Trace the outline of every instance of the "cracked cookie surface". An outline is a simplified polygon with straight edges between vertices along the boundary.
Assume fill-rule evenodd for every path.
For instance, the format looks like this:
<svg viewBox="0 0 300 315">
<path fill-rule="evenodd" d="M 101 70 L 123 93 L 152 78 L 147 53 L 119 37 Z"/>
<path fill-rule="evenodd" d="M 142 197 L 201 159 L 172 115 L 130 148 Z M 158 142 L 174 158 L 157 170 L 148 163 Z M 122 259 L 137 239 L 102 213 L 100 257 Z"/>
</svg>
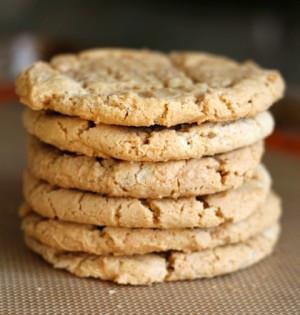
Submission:
<svg viewBox="0 0 300 315">
<path fill-rule="evenodd" d="M 140 199 L 124 197 L 114 198 L 104 197 L 98 194 L 83 192 L 78 190 L 66 189 L 51 185 L 44 181 L 38 180 L 27 171 L 24 176 L 23 190 L 26 202 L 34 211 L 44 217 L 77 223 L 91 224 L 101 226 L 125 227 L 130 228 L 161 228 L 165 229 L 176 228 L 187 228 L 198 227 L 205 228 L 217 226 L 225 223 L 241 221 L 261 207 L 265 202 L 271 186 L 271 178 L 264 166 L 259 166 L 252 177 L 236 189 L 220 193 L 203 196 L 174 199 L 169 198 L 159 199 Z"/>
<path fill-rule="evenodd" d="M 216 276 L 233 272 L 250 266 L 271 254 L 279 236 L 280 230 L 280 226 L 276 224 L 266 230 L 243 243 L 228 245 L 192 253 L 188 254 L 179 252 L 172 252 L 161 254 L 153 254 L 129 256 L 100 256 L 84 253 L 75 253 L 58 250 L 46 245 L 31 237 L 25 235 L 25 242 L 29 248 L 40 255 L 48 262 L 58 269 L 64 269 L 80 277 L 91 277 L 115 282 L 120 284 L 143 285 L 166 281 L 189 280 L 200 278 L 210 278 Z"/>
<path fill-rule="evenodd" d="M 216 123 L 207 123 L 199 125 L 180 125 L 175 127 L 167 128 L 157 126 L 149 128 L 141 128 L 107 125 L 103 124 L 95 125 L 85 120 L 42 111 L 33 111 L 28 109 L 24 111 L 23 122 L 28 132 L 42 141 L 63 150 L 80 153 L 91 157 L 114 158 L 131 161 L 158 161 L 181 160 L 213 155 L 228 152 L 238 148 L 250 145 L 266 137 L 273 131 L 274 125 L 273 117 L 268 111 L 251 118 L 228 122 Z"/>
<path fill-rule="evenodd" d="M 28 169 L 36 177 L 63 188 L 74 188 L 115 197 L 153 198 L 172 197 L 173 198 L 204 195 L 239 187 L 243 182 L 251 177 L 255 169 L 260 162 L 263 152 L 263 143 L 259 142 L 253 145 L 227 153 L 199 159 L 163 162 L 130 162 L 111 159 L 100 159 L 62 152 L 31 137 L 29 146 Z"/>
<path fill-rule="evenodd" d="M 143 228 L 135 229 L 116 227 L 100 227 L 93 225 L 66 222 L 55 219 L 44 218 L 37 214 L 29 212 L 22 218 L 22 228 L 26 234 L 38 240 L 47 245 L 61 250 L 75 252 L 84 252 L 97 255 L 112 255 L 116 256 L 125 255 L 141 255 L 154 252 L 179 251 L 188 253 L 216 247 L 228 244 L 243 242 L 252 237 L 260 233 L 278 221 L 281 213 L 280 199 L 275 194 L 271 193 L 263 206 L 258 209 L 247 218 L 239 222 L 223 224 L 217 227 L 203 229 L 199 228 L 187 229 L 147 229 Z"/>
<path fill-rule="evenodd" d="M 71 116 L 76 116 L 99 123 L 133 126 L 148 126 L 157 125 L 172 126 L 183 123 L 196 123 L 234 120 L 244 117 L 250 117 L 269 108 L 276 101 L 281 98 L 284 92 L 284 82 L 279 72 L 271 70 L 265 70 L 250 62 L 238 63 L 230 59 L 205 53 L 183 52 L 167 54 L 142 50 L 110 49 L 95 49 L 75 55 L 69 54 L 54 57 L 49 63 L 39 62 L 21 73 L 16 82 L 16 90 L 21 102 L 35 110 L 50 109 Z"/>
</svg>

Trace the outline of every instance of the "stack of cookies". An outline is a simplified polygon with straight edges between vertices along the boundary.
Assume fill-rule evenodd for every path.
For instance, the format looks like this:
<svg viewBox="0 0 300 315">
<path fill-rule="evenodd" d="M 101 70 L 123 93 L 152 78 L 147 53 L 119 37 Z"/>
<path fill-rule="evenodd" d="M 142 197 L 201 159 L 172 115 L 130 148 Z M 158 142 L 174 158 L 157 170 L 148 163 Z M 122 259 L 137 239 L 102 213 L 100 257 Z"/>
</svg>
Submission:
<svg viewBox="0 0 300 315">
<path fill-rule="evenodd" d="M 49 63 L 39 62 L 23 72 L 17 80 L 17 91 L 21 102 L 28 106 L 24 113 L 24 125 L 30 135 L 28 166 L 24 178 L 25 203 L 21 207 L 22 223 L 26 244 L 56 268 L 65 269 L 81 277 L 93 277 L 125 284 L 149 284 L 157 282 L 211 277 L 232 272 L 256 263 L 271 253 L 279 235 L 280 200 L 271 190 L 271 177 L 260 161 L 264 152 L 263 139 L 273 131 L 274 121 L 267 109 L 284 94 L 284 82 L 278 72 L 262 69 L 251 62 L 239 63 L 222 57 L 201 53 L 178 53 L 166 54 L 142 50 L 96 49 L 73 55 L 61 55 L 53 58 Z"/>
</svg>

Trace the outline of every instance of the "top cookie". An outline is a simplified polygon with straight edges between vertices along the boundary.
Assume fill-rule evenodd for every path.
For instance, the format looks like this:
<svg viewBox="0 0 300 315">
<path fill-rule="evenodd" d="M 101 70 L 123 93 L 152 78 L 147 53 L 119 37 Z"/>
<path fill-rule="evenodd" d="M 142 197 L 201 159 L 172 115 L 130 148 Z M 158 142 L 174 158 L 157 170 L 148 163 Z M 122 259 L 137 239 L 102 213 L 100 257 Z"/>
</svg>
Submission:
<svg viewBox="0 0 300 315">
<path fill-rule="evenodd" d="M 232 120 L 253 116 L 267 109 L 276 101 L 282 97 L 284 90 L 284 81 L 277 71 L 264 70 L 251 62 L 239 63 L 229 59 L 204 53 L 188 52 L 165 54 L 143 50 L 109 49 L 96 49 L 83 52 L 77 55 L 68 54 L 55 57 L 48 63 L 39 62 L 23 72 L 18 78 L 16 84 L 16 92 L 20 97 L 20 101 L 35 110 L 48 109 L 72 116 L 77 116 L 98 123 L 114 124 L 129 126 L 147 126 L 156 125 L 171 126 L 183 123 L 200 123 L 207 121 L 214 122 Z"/>
</svg>

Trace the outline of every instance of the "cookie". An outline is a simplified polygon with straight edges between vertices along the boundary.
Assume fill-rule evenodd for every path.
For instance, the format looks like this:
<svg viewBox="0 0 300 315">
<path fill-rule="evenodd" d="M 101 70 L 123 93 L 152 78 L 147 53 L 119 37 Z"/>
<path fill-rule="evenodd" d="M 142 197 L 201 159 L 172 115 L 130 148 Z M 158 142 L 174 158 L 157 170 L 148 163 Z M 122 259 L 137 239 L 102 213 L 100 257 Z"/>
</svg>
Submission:
<svg viewBox="0 0 300 315">
<path fill-rule="evenodd" d="M 55 146 L 59 149 L 78 153 L 93 157 L 114 158 L 131 161 L 157 161 L 180 160 L 194 158 L 228 152 L 238 148 L 250 145 L 266 137 L 273 131 L 274 121 L 270 113 L 266 112 L 260 114 L 253 118 L 241 119 L 236 121 L 221 123 L 206 123 L 199 125 L 182 125 L 171 128 L 159 127 L 141 128 L 107 125 L 103 124 L 97 125 L 91 125 L 88 121 L 77 118 L 39 111 L 34 111 L 27 109 L 24 113 L 23 120 L 27 131 L 42 141 Z"/>
<path fill-rule="evenodd" d="M 243 243 L 239 243 L 215 248 L 187 254 L 178 252 L 170 252 L 162 254 L 153 254 L 129 256 L 99 256 L 83 253 L 74 253 L 58 250 L 41 243 L 35 239 L 25 235 L 26 244 L 29 248 L 40 255 L 48 262 L 58 269 L 64 269 L 80 277 L 92 277 L 115 282 L 120 284 L 143 285 L 166 281 L 189 280 L 203 278 L 209 278 L 224 274 L 230 273 L 250 266 L 270 255 L 277 241 L 280 231 L 280 226 L 276 224 L 266 230 Z"/>
<path fill-rule="evenodd" d="M 169 198 L 161 199 L 145 199 L 104 197 L 100 195 L 81 191 L 61 188 L 51 185 L 44 181 L 38 180 L 27 171 L 24 175 L 23 189 L 26 202 L 34 211 L 44 217 L 77 223 L 91 224 L 101 226 L 136 228 L 159 228 L 163 229 L 200 227 L 205 228 L 217 226 L 225 223 L 241 221 L 263 206 L 270 191 L 271 179 L 267 171 L 263 166 L 259 166 L 251 179 L 247 181 L 237 189 L 200 197 L 194 197 L 174 199 Z"/>
<path fill-rule="evenodd" d="M 184 123 L 196 123 L 235 120 L 240 118 L 253 116 L 269 108 L 272 104 L 283 96 L 284 90 L 284 82 L 278 71 L 264 70 L 251 62 L 239 63 L 229 59 L 204 53 L 188 52 L 165 54 L 143 50 L 101 49 L 96 49 L 83 52 L 77 55 L 68 54 L 54 57 L 49 63 L 38 62 L 23 72 L 16 81 L 16 91 L 22 103 L 35 110 L 48 109 L 68 115 L 75 116 L 98 123 L 132 126 L 150 126 L 155 125 L 172 126 Z"/>
<path fill-rule="evenodd" d="M 189 229 L 144 229 L 146 228 L 135 229 L 116 227 L 100 227 L 93 225 L 66 222 L 55 219 L 44 218 L 37 214 L 33 213 L 29 213 L 23 217 L 22 223 L 22 227 L 26 234 L 36 239 L 49 246 L 66 251 L 85 252 L 97 255 L 141 255 L 154 252 L 162 252 L 172 250 L 186 252 L 192 252 L 233 243 L 243 242 L 264 230 L 278 221 L 281 211 L 279 198 L 271 194 L 264 205 L 244 220 L 236 223 L 229 223 L 216 227 L 204 229 L 199 228 Z M 244 211 L 241 207 L 240 211 Z"/>
<path fill-rule="evenodd" d="M 263 147 L 262 142 L 224 154 L 198 159 L 152 163 L 154 162 L 130 162 L 111 159 L 99 159 L 62 152 L 31 137 L 29 145 L 29 170 L 36 177 L 63 188 L 73 188 L 118 197 L 151 198 L 195 196 L 214 193 L 237 187 L 252 176 L 255 169 L 259 163 L 263 153 Z"/>
</svg>

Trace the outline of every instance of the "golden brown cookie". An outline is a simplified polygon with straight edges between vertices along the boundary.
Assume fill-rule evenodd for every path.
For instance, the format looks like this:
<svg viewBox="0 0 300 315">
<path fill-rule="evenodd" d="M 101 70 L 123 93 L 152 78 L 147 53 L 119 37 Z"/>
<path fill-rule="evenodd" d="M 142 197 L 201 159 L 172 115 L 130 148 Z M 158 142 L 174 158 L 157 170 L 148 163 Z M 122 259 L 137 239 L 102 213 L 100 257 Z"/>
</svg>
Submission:
<svg viewBox="0 0 300 315">
<path fill-rule="evenodd" d="M 188 254 L 177 252 L 172 252 L 161 254 L 153 254 L 129 256 L 100 256 L 83 253 L 74 253 L 58 250 L 41 243 L 35 239 L 25 235 L 26 244 L 29 248 L 40 255 L 57 269 L 64 269 L 80 277 L 92 277 L 115 282 L 120 284 L 143 285 L 166 281 L 189 280 L 203 278 L 209 278 L 224 274 L 230 273 L 250 266 L 270 255 L 277 241 L 280 231 L 280 226 L 276 224 L 266 230 L 243 243 L 233 244 Z"/>
<path fill-rule="evenodd" d="M 243 242 L 266 229 L 277 222 L 281 213 L 280 199 L 272 193 L 264 205 L 247 218 L 237 223 L 228 223 L 216 227 L 204 229 L 199 228 L 187 229 L 144 229 L 146 228 L 135 229 L 116 227 L 101 227 L 77 223 L 73 223 L 52 219 L 44 218 L 37 214 L 33 213 L 29 213 L 23 217 L 22 223 L 22 227 L 27 235 L 33 237 L 43 243 L 59 250 L 77 252 L 85 252 L 97 255 L 141 255 L 154 252 L 163 252 L 173 250 L 187 253 L 234 243 Z"/>
<path fill-rule="evenodd" d="M 263 146 L 261 142 L 250 146 L 227 153 L 209 157 L 179 161 L 160 162 L 156 163 L 150 162 L 130 162 L 111 159 L 99 159 L 62 152 L 31 137 L 29 145 L 29 170 L 36 178 L 45 180 L 51 184 L 64 188 L 73 188 L 118 197 L 151 198 L 194 196 L 209 194 L 239 187 L 246 180 L 250 178 L 261 159 L 263 152 Z"/>
<path fill-rule="evenodd" d="M 263 166 L 259 166 L 252 177 L 237 189 L 204 196 L 174 199 L 169 198 L 161 199 L 139 199 L 126 197 L 122 198 L 113 197 L 109 198 L 97 194 L 62 188 L 50 185 L 46 182 L 37 179 L 28 172 L 24 173 L 24 198 L 32 210 L 44 217 L 77 223 L 91 224 L 101 226 L 125 227 L 130 228 L 187 228 L 198 227 L 205 228 L 217 226 L 224 223 L 241 221 L 261 207 L 265 202 L 270 190 L 271 180 L 270 176 Z"/>
<path fill-rule="evenodd" d="M 88 121 L 79 118 L 60 115 L 43 111 L 33 111 L 28 109 L 24 111 L 23 122 L 28 132 L 42 141 L 55 146 L 61 150 L 75 152 L 92 157 L 114 158 L 131 161 L 154 161 L 183 160 L 228 152 L 254 143 L 265 138 L 273 131 L 274 123 L 273 118 L 270 113 L 264 112 L 252 118 L 228 122 L 182 125 L 169 128 L 163 127 L 137 128 L 102 124 L 96 125 L 92 124 Z"/>
<path fill-rule="evenodd" d="M 253 116 L 267 109 L 276 101 L 282 97 L 284 90 L 284 82 L 278 71 L 264 70 L 251 62 L 239 63 L 224 57 L 198 52 L 180 52 L 167 55 L 160 53 L 143 50 L 105 49 L 95 49 L 75 55 L 69 54 L 54 57 L 49 63 L 38 62 L 21 74 L 16 82 L 16 90 L 21 102 L 35 110 L 50 109 L 67 115 L 76 116 L 99 123 L 133 126 L 149 126 L 156 125 L 172 126 L 183 123 L 195 123 L 235 120 L 240 118 Z"/>
</svg>

